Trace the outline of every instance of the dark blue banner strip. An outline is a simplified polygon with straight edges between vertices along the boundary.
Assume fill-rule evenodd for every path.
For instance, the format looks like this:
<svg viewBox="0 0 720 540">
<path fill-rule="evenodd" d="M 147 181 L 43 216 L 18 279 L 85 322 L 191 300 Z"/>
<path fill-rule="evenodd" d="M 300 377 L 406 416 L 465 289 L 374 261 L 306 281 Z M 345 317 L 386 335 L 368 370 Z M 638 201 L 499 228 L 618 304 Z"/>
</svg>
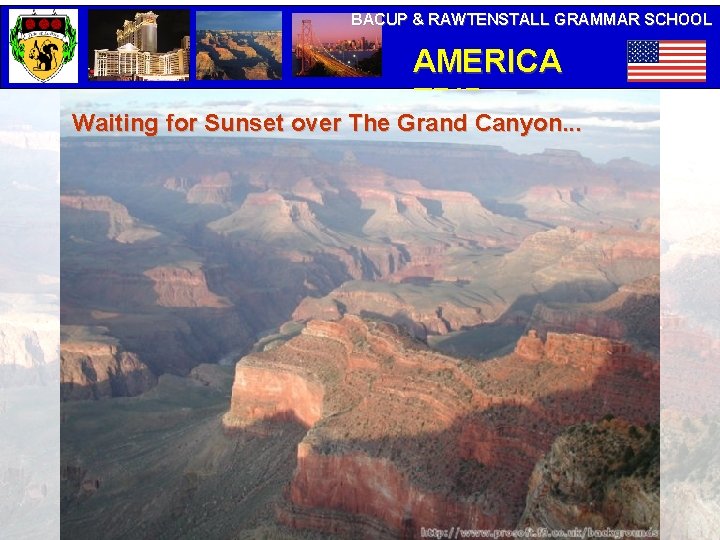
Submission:
<svg viewBox="0 0 720 540">
<path fill-rule="evenodd" d="M 0 83 L 5 88 L 304 88 L 572 88 L 617 89 L 640 88 L 719 88 L 720 6 L 647 7 L 513 6 L 381 7 L 281 6 L 223 7 L 187 6 L 148 8 L 66 6 L 53 9 L 2 7 L 3 44 Z M 93 46 L 101 32 L 112 41 L 111 52 L 117 48 L 113 29 L 124 25 L 113 12 L 121 10 L 141 13 L 152 10 L 159 14 L 157 22 L 158 41 L 171 30 L 177 32 L 177 21 L 167 10 L 184 11 L 189 42 L 187 80 L 174 80 L 164 77 L 125 76 L 123 80 L 97 78 Z M 214 80 L 196 80 L 196 55 L 209 45 L 200 43 L 199 12 L 208 20 L 226 17 L 230 26 L 240 13 L 276 13 L 282 33 L 282 66 L 273 64 L 239 74 L 228 67 Z M 77 83 L 63 83 L 58 75 L 42 81 L 17 73 L 18 64 L 31 75 L 42 75 L 47 64 L 61 60 L 38 26 L 23 29 L 19 36 L 32 36 L 24 44 L 38 49 L 20 62 L 12 56 L 18 50 L 17 11 L 31 16 L 36 10 L 39 15 L 77 10 L 77 44 L 73 60 L 62 66 L 62 70 L 77 70 Z M 228 65 L 222 58 L 247 54 L 213 48 L 210 54 L 217 66 Z M 157 52 L 170 52 L 178 43 Z M 28 25 L 40 25 L 41 19 L 34 19 Z"/>
</svg>

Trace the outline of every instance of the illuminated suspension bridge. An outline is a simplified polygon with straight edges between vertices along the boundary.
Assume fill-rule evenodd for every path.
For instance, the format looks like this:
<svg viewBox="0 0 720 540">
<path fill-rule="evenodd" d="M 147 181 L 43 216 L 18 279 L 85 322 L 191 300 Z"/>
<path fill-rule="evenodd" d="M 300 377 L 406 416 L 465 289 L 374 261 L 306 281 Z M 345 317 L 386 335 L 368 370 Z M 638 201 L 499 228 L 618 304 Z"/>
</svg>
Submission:
<svg viewBox="0 0 720 540">
<path fill-rule="evenodd" d="M 307 75 L 318 63 L 322 64 L 327 72 L 332 75 L 343 77 L 362 77 L 366 75 L 361 71 L 347 64 L 333 56 L 324 46 L 315 42 L 312 29 L 312 20 L 308 19 L 303 19 L 301 32 L 299 33 L 295 53 L 301 64 L 299 75 Z"/>
</svg>

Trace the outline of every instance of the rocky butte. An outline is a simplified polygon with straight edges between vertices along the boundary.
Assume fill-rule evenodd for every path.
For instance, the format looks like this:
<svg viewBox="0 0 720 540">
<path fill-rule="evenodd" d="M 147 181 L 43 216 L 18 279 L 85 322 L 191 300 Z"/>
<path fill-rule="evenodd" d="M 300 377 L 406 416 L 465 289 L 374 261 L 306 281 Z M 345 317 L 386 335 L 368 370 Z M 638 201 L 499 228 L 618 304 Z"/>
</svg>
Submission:
<svg viewBox="0 0 720 540">
<path fill-rule="evenodd" d="M 537 464 L 530 478 L 527 502 L 519 527 L 544 527 L 555 530 L 587 527 L 604 528 L 609 522 L 615 529 L 657 529 L 660 522 L 659 486 L 660 472 L 659 424 L 638 427 L 616 419 L 610 419 L 592 424 L 583 424 L 567 428 L 555 441 L 550 450 Z"/>
<path fill-rule="evenodd" d="M 531 523 L 570 523 L 577 508 L 596 521 L 616 515 L 584 507 L 590 499 L 615 507 L 614 487 L 633 486 L 621 471 L 588 500 L 585 484 L 555 482 L 572 465 L 573 447 L 595 445 L 599 432 L 564 434 L 575 425 L 599 425 L 608 413 L 637 427 L 657 421 L 658 381 L 654 355 L 658 350 L 659 272 L 658 169 L 627 161 L 598 165 L 577 153 L 553 150 L 524 156 L 488 146 L 326 141 L 204 138 L 154 141 L 152 151 L 137 139 L 70 138 L 62 141 L 61 256 L 63 463 L 70 465 L 64 486 L 63 529 L 73 539 L 111 533 L 118 537 L 338 537 L 417 537 L 421 527 L 516 527 L 524 514 Z M 218 392 L 196 379 L 198 363 L 230 363 L 252 350 L 238 365 L 231 399 L 228 379 Z M 642 453 L 629 429 L 607 437 Z M 603 461 L 577 463 L 576 479 L 587 478 Z M 406 331 L 445 351 L 475 360 L 448 357 L 409 337 Z M 688 391 L 677 394 L 688 407 L 708 405 Z M 233 399 L 223 429 L 239 433 L 226 438 L 218 419 Z M 678 354 L 693 335 L 676 333 Z M 205 51 L 221 77 L 225 67 L 210 51 Z M 694 360 L 711 370 L 710 355 Z M 42 357 L 56 359 L 56 344 Z M 142 394 L 138 399 L 99 399 Z M 46 246 L 41 233 L 32 246 Z"/>
<path fill-rule="evenodd" d="M 236 366 L 231 405 L 223 420 L 226 430 L 249 429 L 261 433 L 279 422 L 296 421 L 309 430 L 297 448 L 297 466 L 276 514 L 281 522 L 291 527 L 348 536 L 360 534 L 380 538 L 420 538 L 420 527 L 513 528 L 523 515 L 532 470 L 567 426 L 597 421 L 609 413 L 627 423 L 644 424 L 658 421 L 659 375 L 658 363 L 621 342 L 578 334 L 549 333 L 544 341 L 533 330 L 519 341 L 513 353 L 481 363 L 466 361 L 438 354 L 389 323 L 369 321 L 348 314 L 338 321 L 309 321 L 302 333 L 273 350 L 245 356 Z"/>
<path fill-rule="evenodd" d="M 657 199 L 657 170 L 628 161 L 600 166 L 574 152 L 549 151 L 532 155 L 517 155 L 492 147 L 276 141 L 249 138 L 240 147 L 228 140 L 159 141 L 156 153 L 131 139 L 63 139 L 61 216 L 63 325 L 105 326 L 126 351 L 136 352 L 157 376 L 167 372 L 185 375 L 201 361 L 214 361 L 236 351 L 247 352 L 262 334 L 288 320 L 339 319 L 345 313 L 385 319 L 401 325 L 443 350 L 477 356 L 476 342 L 484 357 L 507 352 L 530 320 L 543 337 L 547 331 L 578 332 L 625 340 L 640 326 L 620 299 L 617 305 L 598 304 L 621 287 L 658 272 Z M 501 327 L 492 340 L 485 339 L 489 322 Z M 657 335 L 649 331 L 633 343 L 642 346 Z M 652 299 L 646 296 L 642 304 L 652 309 Z"/>
<path fill-rule="evenodd" d="M 60 354 L 60 367 L 61 399 L 65 401 L 139 395 L 155 385 L 158 379 L 135 353 L 122 350 L 117 340 L 107 335 L 102 328 L 89 328 L 65 326 L 62 330 L 63 337 Z"/>
</svg>

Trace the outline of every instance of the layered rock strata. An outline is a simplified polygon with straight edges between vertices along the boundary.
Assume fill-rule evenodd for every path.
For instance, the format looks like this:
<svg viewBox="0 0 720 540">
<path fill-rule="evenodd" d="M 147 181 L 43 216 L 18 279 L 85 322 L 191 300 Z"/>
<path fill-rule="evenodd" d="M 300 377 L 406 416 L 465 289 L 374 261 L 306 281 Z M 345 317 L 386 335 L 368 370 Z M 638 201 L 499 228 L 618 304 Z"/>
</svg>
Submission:
<svg viewBox="0 0 720 540">
<path fill-rule="evenodd" d="M 135 353 L 123 351 L 114 339 L 105 337 L 93 340 L 73 341 L 64 340 L 61 346 L 60 371 L 61 395 L 62 401 L 73 400 L 98 399 L 111 397 L 134 396 L 142 393 L 157 384 L 157 378 Z"/>
<path fill-rule="evenodd" d="M 297 420 L 309 429 L 298 447 L 296 468 L 283 505 L 278 508 L 279 519 L 289 526 L 343 535 L 364 534 L 380 537 L 420 537 L 420 527 L 498 528 L 515 526 L 522 514 L 531 470 L 566 426 L 596 420 L 609 413 L 639 424 L 657 420 L 659 395 L 657 363 L 620 342 L 580 335 L 550 334 L 544 342 L 534 332 L 520 340 L 515 353 L 482 363 L 472 363 L 434 353 L 390 324 L 346 316 L 337 322 L 309 321 L 302 334 L 271 350 L 246 356 L 237 364 L 230 411 L 223 417 L 226 429 L 253 428 L 274 421 Z"/>
<path fill-rule="evenodd" d="M 660 448 L 659 425 L 635 426 L 619 420 L 604 420 L 598 423 L 577 425 L 568 428 L 554 441 L 550 450 L 537 464 L 530 478 L 526 508 L 518 525 L 519 528 L 542 527 L 555 531 L 588 527 L 603 529 L 657 530 L 660 522 Z"/>
</svg>

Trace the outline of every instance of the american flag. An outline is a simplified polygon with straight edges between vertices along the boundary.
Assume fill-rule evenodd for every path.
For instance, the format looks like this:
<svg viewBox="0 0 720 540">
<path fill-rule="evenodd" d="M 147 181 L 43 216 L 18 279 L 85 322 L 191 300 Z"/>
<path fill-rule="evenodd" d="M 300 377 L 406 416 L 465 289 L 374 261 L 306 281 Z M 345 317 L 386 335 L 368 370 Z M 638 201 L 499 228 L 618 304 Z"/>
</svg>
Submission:
<svg viewBox="0 0 720 540">
<path fill-rule="evenodd" d="M 627 70 L 628 82 L 706 82 L 706 40 L 629 40 L 627 46 Z"/>
</svg>

